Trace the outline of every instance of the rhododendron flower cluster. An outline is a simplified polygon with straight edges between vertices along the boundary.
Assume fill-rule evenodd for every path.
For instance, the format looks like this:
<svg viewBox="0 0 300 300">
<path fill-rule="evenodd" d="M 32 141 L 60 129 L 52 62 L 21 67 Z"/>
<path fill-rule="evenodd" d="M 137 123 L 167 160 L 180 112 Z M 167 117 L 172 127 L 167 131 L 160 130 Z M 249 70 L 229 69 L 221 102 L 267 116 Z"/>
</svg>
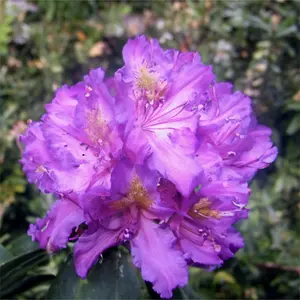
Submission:
<svg viewBox="0 0 300 300">
<path fill-rule="evenodd" d="M 58 89 L 52 103 L 46 105 L 46 113 L 39 122 L 32 122 L 21 140 L 24 146 L 21 162 L 29 181 L 36 184 L 43 193 L 54 193 L 57 199 L 46 216 L 30 226 L 28 234 L 49 252 L 55 252 L 67 246 L 68 241 L 75 241 L 74 258 L 76 271 L 80 277 L 85 278 L 89 270 L 98 260 L 104 250 L 122 243 L 131 250 L 133 264 L 141 269 L 142 277 L 153 284 L 153 288 L 163 297 L 171 297 L 173 288 L 184 286 L 188 281 L 188 265 L 212 269 L 219 266 L 243 246 L 243 239 L 232 224 L 248 216 L 246 207 L 250 192 L 248 183 L 258 169 L 266 168 L 276 158 L 277 150 L 270 140 L 271 130 L 258 124 L 251 108 L 251 100 L 241 92 L 233 92 L 231 83 L 217 83 L 211 67 L 203 64 L 199 55 L 193 52 L 181 52 L 172 49 L 163 50 L 156 40 L 141 36 L 127 42 L 123 50 L 124 66 L 116 72 L 113 78 L 106 78 L 103 69 L 93 70 L 80 82 L 70 87 L 64 86 Z"/>
</svg>

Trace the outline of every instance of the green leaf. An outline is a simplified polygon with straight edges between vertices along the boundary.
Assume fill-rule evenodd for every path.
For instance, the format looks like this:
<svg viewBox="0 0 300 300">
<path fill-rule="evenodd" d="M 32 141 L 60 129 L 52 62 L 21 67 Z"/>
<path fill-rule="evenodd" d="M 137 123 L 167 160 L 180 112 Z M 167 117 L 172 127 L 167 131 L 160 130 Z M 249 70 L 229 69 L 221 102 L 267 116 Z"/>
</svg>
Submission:
<svg viewBox="0 0 300 300">
<path fill-rule="evenodd" d="M 190 285 L 188 285 L 182 288 L 178 288 L 174 290 L 173 295 L 173 299 L 187 299 L 185 300 L 192 299 L 200 299 L 200 298 L 192 288 Z"/>
<path fill-rule="evenodd" d="M 33 267 L 47 261 L 48 257 L 45 251 L 39 249 L 35 251 L 27 253 L 28 254 L 18 256 L 6 262 L 0 266 L 1 282 L 1 289 L 12 284 L 18 279 L 25 275 L 27 271 L 32 270 Z"/>
<path fill-rule="evenodd" d="M 28 253 L 36 250 L 40 248 L 39 247 L 37 243 L 32 241 L 30 237 L 28 235 L 24 234 L 23 234 L 13 240 L 7 247 L 13 255 L 17 256 L 19 255 Z"/>
<path fill-rule="evenodd" d="M 213 281 L 214 286 L 220 285 L 227 286 L 228 289 L 230 289 L 230 291 L 236 295 L 241 296 L 241 288 L 237 281 L 236 280 L 229 272 L 223 271 L 218 271 L 215 275 Z"/>
<path fill-rule="evenodd" d="M 236 280 L 235 279 L 230 273 L 223 271 L 218 271 L 215 275 L 214 279 L 214 283 L 217 284 L 217 283 L 221 283 L 236 284 Z"/>
<path fill-rule="evenodd" d="M 252 24 L 252 25 L 254 28 L 258 28 L 263 30 L 267 32 L 268 34 L 271 30 L 271 25 L 263 21 L 260 17 L 254 16 L 249 16 L 249 20 Z"/>
<path fill-rule="evenodd" d="M 296 25 L 292 25 L 292 26 L 283 29 L 277 33 L 277 38 L 281 38 L 286 37 L 294 33 L 297 33 L 297 27 Z"/>
<path fill-rule="evenodd" d="M 40 275 L 28 276 L 30 277 L 21 278 L 5 288 L 1 288 L 0 293 L 0 297 L 3 298 L 12 298 L 9 296 L 11 296 L 22 293 L 38 285 L 40 285 L 49 281 L 53 280 L 56 276 L 49 274 L 38 274 Z"/>
<path fill-rule="evenodd" d="M 2 265 L 6 262 L 13 258 L 13 256 L 5 247 L 0 244 L 0 265 Z"/>
<path fill-rule="evenodd" d="M 300 111 L 300 102 L 290 101 L 287 105 L 287 110 L 294 111 Z"/>
<path fill-rule="evenodd" d="M 289 125 L 287 129 L 287 133 L 288 135 L 292 135 L 296 133 L 299 129 L 300 131 L 300 115 L 296 115 L 292 120 Z"/>
<path fill-rule="evenodd" d="M 47 298 L 50 299 L 138 299 L 140 294 L 141 289 L 137 275 L 133 267 L 130 263 L 128 254 L 123 252 L 122 250 L 112 250 L 105 255 L 101 263 L 98 263 L 94 266 L 85 280 L 80 279 L 75 272 L 74 265 L 72 257 L 69 257 L 66 263 L 62 267 L 48 292 Z"/>
<path fill-rule="evenodd" d="M 35 266 L 48 261 L 48 256 L 45 251 L 38 249 L 34 250 L 37 246 L 32 242 L 28 236 L 22 235 L 14 240 L 14 241 L 7 246 L 7 249 L 0 245 L 0 267 L 1 281 L 0 298 L 6 298 L 26 291 L 49 280 L 53 279 L 54 275 L 39 274 L 41 275 L 26 274 L 33 271 Z"/>
</svg>

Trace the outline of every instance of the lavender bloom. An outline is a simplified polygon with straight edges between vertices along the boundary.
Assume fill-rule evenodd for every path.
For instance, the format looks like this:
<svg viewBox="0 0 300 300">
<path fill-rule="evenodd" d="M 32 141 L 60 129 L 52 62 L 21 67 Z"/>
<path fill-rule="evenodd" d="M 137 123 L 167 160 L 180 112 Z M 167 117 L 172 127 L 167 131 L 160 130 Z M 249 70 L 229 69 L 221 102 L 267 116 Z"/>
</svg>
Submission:
<svg viewBox="0 0 300 300">
<path fill-rule="evenodd" d="M 188 280 L 188 271 L 186 261 L 176 246 L 176 239 L 170 227 L 158 224 L 160 219 L 170 217 L 173 211 L 163 204 L 156 189 L 160 179 L 160 175 L 142 167 L 133 168 L 131 164 L 123 160 L 115 169 L 112 175 L 112 194 L 110 198 L 100 199 L 92 195 L 93 208 L 88 212 L 92 219 L 87 223 L 88 229 L 79 239 L 74 248 L 75 265 L 77 272 L 82 278 L 86 277 L 89 269 L 98 259 L 99 255 L 107 248 L 122 243 L 129 243 L 134 264 L 140 268 L 144 279 L 153 283 L 153 288 L 164 297 L 171 297 L 173 288 L 177 286 L 184 286 Z M 94 211 L 95 203 L 99 203 L 100 209 Z"/>
<path fill-rule="evenodd" d="M 271 130 L 258 124 L 252 110 L 250 98 L 239 92 L 232 92 L 232 86 L 227 83 L 216 83 L 211 67 L 203 65 L 197 53 L 181 53 L 175 50 L 162 50 L 157 41 L 142 36 L 128 42 L 123 50 L 125 65 L 115 73 L 115 77 L 104 80 L 104 72 L 100 69 L 94 70 L 79 83 L 70 87 L 64 86 L 58 90 L 53 101 L 45 107 L 47 111 L 40 122 L 32 122 L 27 131 L 21 138 L 24 148 L 21 163 L 29 181 L 36 184 L 42 192 L 55 194 L 58 199 L 46 216 L 30 226 L 28 234 L 50 253 L 66 247 L 68 241 L 75 241 L 74 256 L 76 271 L 84 279 L 103 251 L 113 246 L 123 244 L 130 248 L 134 264 L 140 269 L 144 279 L 153 283 L 153 288 L 164 298 L 171 297 L 173 288 L 185 285 L 188 280 L 188 264 L 209 269 L 216 268 L 243 246 L 243 239 L 233 226 L 239 220 L 247 217 L 248 213 L 246 207 L 249 195 L 248 183 L 258 169 L 266 168 L 277 157 L 277 149 L 270 140 Z"/>
<path fill-rule="evenodd" d="M 25 146 L 21 162 L 30 182 L 37 184 L 40 190 L 46 193 L 55 193 L 60 195 L 81 194 L 88 188 L 100 189 L 105 193 L 109 193 L 110 187 L 110 175 L 122 147 L 122 142 L 119 137 L 114 116 L 114 101 L 103 82 L 104 72 L 99 69 L 90 72 L 90 75 L 85 77 L 84 81 L 71 87 L 64 86 L 57 91 L 56 96 L 52 102 L 46 106 L 47 113 L 42 118 L 41 122 L 33 122 L 29 127 L 25 135 L 20 138 Z"/>
<path fill-rule="evenodd" d="M 189 198 L 184 198 L 178 194 L 168 201 L 173 201 L 174 210 L 176 211 L 168 221 L 168 223 L 177 237 L 178 245 L 181 250 L 184 257 L 190 265 L 212 267 L 214 268 L 222 264 L 224 260 L 232 257 L 237 250 L 243 246 L 243 240 L 239 233 L 231 226 L 239 220 L 247 217 L 247 210 L 244 208 L 247 203 L 249 192 L 248 187 L 226 182 L 217 181 L 203 186 L 199 191 L 194 193 Z"/>
<path fill-rule="evenodd" d="M 276 159 L 277 153 L 277 149 L 270 140 L 271 130 L 265 126 L 258 125 L 251 106 L 251 99 L 240 92 L 232 93 L 232 85 L 227 83 L 216 83 L 205 94 L 195 97 L 193 105 L 197 104 L 197 111 L 199 114 L 199 133 L 222 159 L 223 164 L 222 177 L 225 180 L 231 180 L 235 179 L 245 183 L 250 180 L 258 169 L 263 169 Z"/>
<path fill-rule="evenodd" d="M 192 191 L 196 179 L 199 174 L 199 169 L 194 162 L 197 139 L 196 135 L 197 131 L 198 116 L 190 110 L 188 104 L 195 92 L 202 94 L 208 89 L 214 78 L 211 67 L 203 65 L 198 53 L 181 53 L 175 50 L 163 51 L 156 40 L 149 40 L 143 36 L 129 40 L 123 50 L 123 56 L 125 63 L 124 67 L 117 71 L 115 75 L 117 91 L 116 99 L 117 115 L 118 122 L 125 125 L 124 142 L 124 152 L 135 162 L 148 164 L 149 168 L 158 170 L 162 175 L 173 182 L 181 193 L 187 195 Z M 180 167 L 184 160 L 185 168 Z"/>
</svg>

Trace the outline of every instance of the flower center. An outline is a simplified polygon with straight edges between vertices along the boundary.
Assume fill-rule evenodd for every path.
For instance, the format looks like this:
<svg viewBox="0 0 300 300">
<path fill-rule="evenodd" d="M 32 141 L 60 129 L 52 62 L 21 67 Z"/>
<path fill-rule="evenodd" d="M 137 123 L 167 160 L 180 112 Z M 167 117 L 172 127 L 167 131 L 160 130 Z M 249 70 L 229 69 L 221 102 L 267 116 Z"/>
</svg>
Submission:
<svg viewBox="0 0 300 300">
<path fill-rule="evenodd" d="M 212 202 L 207 198 L 202 198 L 195 204 L 194 204 L 193 208 L 189 211 L 189 215 L 195 218 L 202 218 L 200 217 L 208 218 L 212 218 L 219 219 L 223 216 L 222 215 L 218 210 L 211 209 Z"/>
<path fill-rule="evenodd" d="M 136 87 L 142 91 L 142 95 L 146 97 L 147 101 L 152 105 L 163 98 L 163 95 L 167 85 L 167 82 L 163 80 L 160 80 L 154 73 L 149 71 L 149 70 L 146 66 L 142 65 L 137 73 L 136 78 Z"/>
<path fill-rule="evenodd" d="M 154 74 L 150 72 L 149 71 L 145 66 L 142 66 L 139 71 L 139 73 L 136 84 L 140 89 L 143 89 L 151 91 L 151 90 L 155 90 L 157 80 Z"/>
<path fill-rule="evenodd" d="M 150 207 L 152 203 L 152 201 L 149 196 L 147 190 L 145 189 L 137 176 L 135 176 L 132 182 L 130 190 L 128 196 L 129 198 L 133 199 L 133 201 L 137 203 L 137 205 L 141 207 L 142 208 L 146 209 Z"/>
<path fill-rule="evenodd" d="M 43 173 L 48 171 L 47 170 L 43 165 L 39 165 L 36 169 L 35 172 Z"/>
<path fill-rule="evenodd" d="M 130 205 L 135 204 L 140 208 L 144 209 L 148 209 L 151 206 L 152 202 L 151 198 L 149 196 L 147 191 L 143 186 L 141 182 L 137 176 L 135 176 L 132 181 L 131 186 L 127 195 L 112 204 L 112 208 L 119 210 L 120 209 L 128 208 Z"/>
<path fill-rule="evenodd" d="M 85 129 L 85 131 L 89 139 L 94 143 L 98 143 L 100 141 L 98 140 L 103 140 L 105 135 L 106 135 L 108 129 L 105 121 L 103 118 L 101 111 L 99 109 L 95 110 L 87 110 L 86 112 L 87 126 Z"/>
</svg>

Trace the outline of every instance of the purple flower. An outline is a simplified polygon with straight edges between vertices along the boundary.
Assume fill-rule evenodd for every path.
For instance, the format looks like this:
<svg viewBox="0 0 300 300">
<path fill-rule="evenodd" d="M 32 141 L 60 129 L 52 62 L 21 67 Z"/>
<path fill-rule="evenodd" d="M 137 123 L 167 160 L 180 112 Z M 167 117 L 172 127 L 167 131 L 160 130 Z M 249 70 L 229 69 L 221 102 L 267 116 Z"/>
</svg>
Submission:
<svg viewBox="0 0 300 300">
<path fill-rule="evenodd" d="M 74 249 L 75 266 L 79 276 L 84 279 L 105 249 L 121 244 L 131 249 L 133 263 L 140 269 L 144 279 L 151 282 L 155 291 L 165 298 L 171 297 L 173 288 L 185 285 L 188 280 L 188 265 L 199 266 L 210 270 L 216 268 L 243 246 L 243 239 L 233 226 L 238 221 L 248 216 L 246 207 L 249 195 L 248 183 L 258 169 L 266 168 L 277 157 L 277 149 L 270 140 L 271 130 L 258 124 L 252 110 L 250 98 L 239 92 L 232 92 L 231 83 L 216 83 L 211 67 L 203 65 L 197 53 L 181 53 L 175 50 L 162 50 L 157 41 L 142 36 L 128 42 L 123 50 L 124 66 L 116 72 L 114 77 L 104 80 L 104 72 L 100 69 L 91 71 L 84 81 L 70 87 L 64 86 L 58 90 L 52 103 L 46 105 L 47 112 L 39 122 L 32 122 L 27 131 L 21 138 L 24 148 L 21 163 L 29 181 L 36 184 L 42 192 L 55 194 L 58 199 L 46 216 L 30 226 L 28 233 L 41 247 L 53 252 L 65 247 L 68 241 L 76 242 Z"/>
<path fill-rule="evenodd" d="M 148 164 L 149 168 L 158 170 L 162 175 L 172 181 L 182 194 L 188 195 L 192 190 L 196 179 L 199 174 L 199 169 L 194 162 L 197 140 L 196 134 L 197 130 L 198 116 L 189 109 L 189 103 L 195 93 L 203 93 L 208 89 L 214 78 L 211 67 L 203 65 L 198 53 L 181 53 L 175 50 L 163 51 L 156 40 L 149 40 L 143 36 L 129 40 L 123 50 L 123 56 L 125 63 L 124 67 L 117 71 L 115 75 L 117 91 L 116 99 L 117 115 L 118 122 L 125 125 L 124 140 L 124 153 L 135 162 Z M 185 168 L 180 167 L 184 160 Z"/>
<path fill-rule="evenodd" d="M 46 193 L 52 193 L 68 195 L 73 193 L 77 195 L 81 194 L 88 188 L 102 189 L 104 193 L 109 193 L 110 187 L 110 175 L 114 165 L 120 154 L 122 146 L 114 116 L 114 101 L 103 82 L 104 72 L 100 69 L 93 71 L 81 82 L 71 87 L 64 86 L 56 92 L 56 96 L 51 104 L 46 105 L 47 112 L 42 118 L 41 122 L 35 122 L 31 123 L 25 135 L 20 138 L 25 146 L 21 162 L 30 182 L 37 184 L 40 190 Z"/>
<path fill-rule="evenodd" d="M 244 209 L 247 203 L 249 192 L 247 187 L 225 182 L 215 182 L 202 186 L 198 192 L 194 193 L 189 198 L 184 198 L 178 194 L 173 199 L 175 212 L 168 222 L 178 240 L 178 245 L 182 251 L 184 257 L 190 265 L 215 267 L 221 265 L 225 259 L 232 257 L 237 250 L 243 246 L 243 239 L 232 226 L 236 222 L 241 219 L 247 217 L 247 210 Z"/>
<path fill-rule="evenodd" d="M 240 92 L 232 93 L 232 85 L 227 83 L 219 83 L 213 85 L 205 94 L 194 98 L 194 105 L 197 105 L 197 111 L 199 114 L 199 132 L 202 138 L 206 140 L 207 146 L 212 147 L 219 155 L 222 159 L 223 163 L 222 176 L 223 180 L 238 180 L 244 182 L 249 181 L 254 175 L 257 170 L 267 167 L 270 163 L 274 161 L 277 155 L 277 149 L 270 140 L 270 136 L 272 132 L 269 128 L 258 125 L 252 110 L 250 98 Z M 201 156 L 201 151 L 198 155 Z"/>
<path fill-rule="evenodd" d="M 92 217 L 88 224 L 88 229 L 79 239 L 74 248 L 75 265 L 77 272 L 82 278 L 86 277 L 91 266 L 96 263 L 101 253 L 109 247 L 123 243 L 129 243 L 134 264 L 140 268 L 144 279 L 153 283 L 153 288 L 164 297 L 172 297 L 172 290 L 177 286 L 184 286 L 188 280 L 188 271 L 186 261 L 176 246 L 176 237 L 169 226 L 161 226 L 158 220 L 162 218 L 169 218 L 173 212 L 162 203 L 157 187 L 160 176 L 157 172 L 153 172 L 142 167 L 133 168 L 131 164 L 125 161 L 116 167 L 112 175 L 112 196 L 104 200 L 94 196 L 92 202 L 100 203 L 100 208 L 97 212 L 93 209 L 89 212 Z"/>
</svg>

